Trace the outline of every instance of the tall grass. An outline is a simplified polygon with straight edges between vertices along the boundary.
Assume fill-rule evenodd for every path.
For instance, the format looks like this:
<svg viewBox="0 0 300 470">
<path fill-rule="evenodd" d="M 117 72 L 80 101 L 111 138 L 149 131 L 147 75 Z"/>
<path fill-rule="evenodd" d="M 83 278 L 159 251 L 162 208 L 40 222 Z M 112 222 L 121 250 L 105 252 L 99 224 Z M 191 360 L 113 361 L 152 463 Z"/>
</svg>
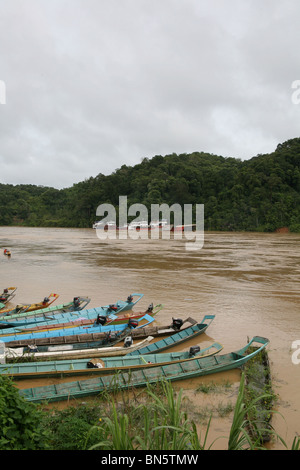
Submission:
<svg viewBox="0 0 300 470">
<path fill-rule="evenodd" d="M 147 403 L 139 405 L 136 408 L 130 409 L 130 414 L 122 412 L 117 412 L 117 406 L 114 400 L 111 404 L 111 417 L 106 417 L 101 421 L 102 435 L 101 441 L 90 449 L 95 449 L 99 448 L 107 450 L 201 450 L 205 448 L 207 438 L 208 428 L 203 441 L 201 444 L 195 423 L 190 421 L 186 413 L 182 411 L 182 390 L 175 397 L 172 385 L 169 382 L 161 381 L 162 393 L 158 396 L 152 387 L 148 385 L 147 392 Z M 98 430 L 98 426 L 91 429 L 91 431 Z"/>
<path fill-rule="evenodd" d="M 77 415 L 68 423 L 66 418 L 59 428 L 59 417 L 53 421 L 55 425 L 54 431 L 56 435 L 62 425 L 62 429 L 65 442 L 59 444 L 63 444 L 65 448 L 97 450 L 147 450 L 152 451 L 209 450 L 214 447 L 215 441 L 208 445 L 208 438 L 212 419 L 211 415 L 203 435 L 198 430 L 197 425 L 183 410 L 183 402 L 182 389 L 176 394 L 170 382 L 163 380 L 155 385 L 148 385 L 145 392 L 141 392 L 142 400 L 129 399 L 127 395 L 122 395 L 124 402 L 120 403 L 120 393 L 102 394 L 102 400 L 98 400 L 90 416 L 82 410 L 81 417 L 87 416 L 89 422 L 98 420 L 96 425 L 90 425 L 81 421 Z M 245 396 L 244 373 L 242 375 L 229 436 L 225 436 L 228 450 L 255 450 L 263 448 L 258 440 L 253 440 L 253 434 L 248 433 L 250 409 L 256 406 L 257 399 L 245 404 Z M 292 444 L 292 450 L 300 450 L 300 438 L 296 437 Z M 74 431 L 81 422 L 80 435 L 74 443 Z M 274 433 L 274 437 L 278 437 L 287 449 L 286 443 Z M 64 425 L 69 425 L 69 433 Z M 49 421 L 44 424 L 48 429 Z M 256 423 L 251 422 L 252 426 Z"/>
<path fill-rule="evenodd" d="M 148 402 L 138 406 L 128 414 L 121 412 L 117 412 L 116 402 L 112 403 L 111 417 L 106 417 L 101 424 L 103 436 L 102 440 L 91 448 L 98 448 L 114 450 L 207 450 L 212 448 L 215 442 L 207 445 L 212 416 L 211 415 L 203 437 L 198 432 L 196 423 L 190 420 L 186 413 L 182 411 L 182 390 L 175 396 L 171 382 L 161 381 L 162 393 L 158 394 L 150 385 L 147 389 Z M 255 406 L 260 397 L 252 401 L 246 406 L 244 399 L 245 387 L 244 374 L 242 374 L 238 395 L 234 411 L 232 423 L 228 440 L 228 450 L 256 450 L 264 448 L 260 443 L 260 438 L 254 440 L 248 431 L 249 427 L 249 421 L 247 417 Z M 295 438 L 292 448 L 300 449 L 300 440 Z M 251 422 L 252 428 L 256 422 Z M 286 444 L 279 438 L 284 445 Z"/>
</svg>

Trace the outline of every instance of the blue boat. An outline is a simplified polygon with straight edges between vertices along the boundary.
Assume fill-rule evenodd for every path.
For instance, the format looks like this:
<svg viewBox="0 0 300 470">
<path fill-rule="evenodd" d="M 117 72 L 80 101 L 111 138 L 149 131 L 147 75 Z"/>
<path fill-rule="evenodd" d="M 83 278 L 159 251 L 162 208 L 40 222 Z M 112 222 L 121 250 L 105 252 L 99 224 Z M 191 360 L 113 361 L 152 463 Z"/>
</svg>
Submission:
<svg viewBox="0 0 300 470">
<path fill-rule="evenodd" d="M 70 322 L 80 318 L 83 319 L 87 319 L 92 321 L 97 319 L 97 316 L 108 316 L 131 310 L 144 295 L 135 293 L 128 296 L 127 301 L 118 300 L 116 303 L 105 306 L 77 311 L 66 312 L 55 314 L 48 311 L 43 313 L 41 309 L 39 316 L 36 311 L 34 316 L 27 318 L 15 318 L 10 320 L 9 317 L 4 320 L 0 321 L 0 327 L 5 326 L 6 328 L 2 334 L 7 335 L 7 327 L 15 328 L 22 327 L 22 329 L 29 325 L 31 328 L 33 325 L 44 324 L 42 323 L 49 324 L 52 320 L 54 323 L 65 322 L 65 323 Z M 134 297 L 138 298 L 134 301 Z M 15 331 L 11 331 L 12 335 Z"/>
<path fill-rule="evenodd" d="M 83 334 L 90 333 L 110 332 L 121 331 L 128 326 L 126 322 L 123 324 L 109 325 L 105 326 L 99 325 L 93 325 L 85 327 L 70 328 L 66 328 L 57 330 L 47 330 L 43 332 L 35 333 L 0 336 L 0 341 L 7 343 L 15 341 L 44 338 L 57 337 Z M 147 322 L 137 327 L 138 328 L 144 327 L 153 322 L 155 318 L 147 314 L 142 317 L 143 318 L 136 320 L 141 323 L 144 319 Z"/>
</svg>

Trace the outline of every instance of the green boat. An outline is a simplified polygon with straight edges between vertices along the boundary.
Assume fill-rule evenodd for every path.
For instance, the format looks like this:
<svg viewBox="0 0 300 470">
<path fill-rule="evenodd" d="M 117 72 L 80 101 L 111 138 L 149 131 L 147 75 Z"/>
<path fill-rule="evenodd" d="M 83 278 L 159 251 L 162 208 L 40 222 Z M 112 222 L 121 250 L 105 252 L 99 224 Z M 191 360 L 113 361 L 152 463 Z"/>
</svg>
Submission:
<svg viewBox="0 0 300 470">
<path fill-rule="evenodd" d="M 205 332 L 208 327 L 214 319 L 216 315 L 205 315 L 202 322 L 180 331 L 158 341 L 150 344 L 146 346 L 141 350 L 130 353 L 128 354 L 141 354 L 160 353 L 174 346 L 178 346 L 188 340 L 192 339 L 201 334 Z"/>
<path fill-rule="evenodd" d="M 45 319 L 43 320 L 55 318 L 59 314 L 64 314 L 72 312 L 78 312 L 86 308 L 89 303 L 91 299 L 87 297 L 74 297 L 73 301 L 68 302 L 57 306 L 51 306 L 31 311 L 26 311 L 22 313 L 16 313 L 8 315 L 4 315 L 0 317 L 0 328 L 6 329 L 15 326 L 21 326 L 27 322 L 30 323 L 30 322 L 35 323 L 35 319 L 39 317 L 43 317 Z"/>
<path fill-rule="evenodd" d="M 100 307 L 93 308 L 88 310 L 84 308 L 90 301 L 90 299 L 81 299 L 88 302 L 81 308 L 72 308 L 74 303 L 70 303 L 66 306 L 62 305 L 52 309 L 44 308 L 32 311 L 24 311 L 23 313 L 17 312 L 14 314 L 11 313 L 0 317 L 0 327 L 2 324 L 4 328 L 8 321 L 10 326 L 22 326 L 23 324 L 38 323 L 38 319 L 42 321 L 53 320 L 58 318 L 58 314 L 62 314 L 67 322 L 74 319 L 72 314 L 78 310 L 82 311 L 80 315 L 85 316 L 85 313 L 91 313 L 94 319 L 96 319 L 97 315 L 105 315 L 116 314 L 127 311 L 132 309 L 143 296 L 144 294 L 134 293 L 129 295 L 126 301 L 118 300 L 116 303 Z M 66 307 L 71 304 L 69 311 Z M 78 296 L 73 301 L 80 299 Z M 136 301 L 133 297 L 137 297 Z"/>
<path fill-rule="evenodd" d="M 269 340 L 259 336 L 255 336 L 247 345 L 237 351 L 221 355 L 216 355 L 168 364 L 135 371 L 121 372 L 111 375 L 106 375 L 95 378 L 76 381 L 71 382 L 19 390 L 21 396 L 31 402 L 40 403 L 44 401 L 51 402 L 59 401 L 88 396 L 97 395 L 101 392 L 115 390 L 129 389 L 133 387 L 143 387 L 161 380 L 174 381 L 192 378 L 229 370 L 241 367 L 244 364 L 250 359 L 256 355 L 268 345 Z M 248 353 L 248 348 L 255 342 L 261 345 L 253 352 Z"/>
<path fill-rule="evenodd" d="M 200 347 L 195 346 L 190 348 L 190 350 L 185 352 L 178 352 L 132 356 L 100 357 L 84 359 L 51 361 L 6 364 L 0 365 L 0 373 L 17 379 L 49 377 L 54 377 L 88 375 L 94 374 L 101 375 L 111 374 L 120 371 L 137 370 L 141 368 L 150 368 L 160 365 L 193 360 L 196 357 L 206 357 L 220 352 L 224 347 L 218 343 L 214 343 L 208 347 L 201 350 Z"/>
</svg>

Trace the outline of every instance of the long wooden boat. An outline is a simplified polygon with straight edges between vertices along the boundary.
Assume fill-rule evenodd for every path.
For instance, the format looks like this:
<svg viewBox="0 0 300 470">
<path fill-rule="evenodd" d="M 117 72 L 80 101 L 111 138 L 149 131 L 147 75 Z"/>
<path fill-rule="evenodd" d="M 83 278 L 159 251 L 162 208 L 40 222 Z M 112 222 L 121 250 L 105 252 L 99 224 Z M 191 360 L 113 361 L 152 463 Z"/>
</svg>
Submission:
<svg viewBox="0 0 300 470">
<path fill-rule="evenodd" d="M 30 354 L 35 353 L 43 353 L 57 351 L 61 351 L 61 352 L 73 350 L 79 350 L 101 348 L 107 347 L 111 347 L 119 343 L 124 340 L 124 343 L 130 335 L 131 339 L 134 328 L 138 327 L 138 320 L 129 320 L 127 326 L 123 330 L 112 332 L 102 333 L 100 334 L 104 336 L 96 341 L 92 341 L 80 342 L 81 337 L 79 334 L 77 337 L 79 341 L 72 343 L 66 343 L 66 342 L 56 345 L 51 345 L 51 342 L 46 345 L 29 345 L 19 347 L 14 344 L 14 348 L 9 346 L 12 343 L 8 343 L 7 345 L 13 356 L 13 349 L 16 348 L 23 354 L 28 353 Z M 142 339 L 148 338 L 152 334 L 148 334 L 137 338 Z M 145 326 L 142 330 L 146 330 L 150 327 Z M 138 329 L 142 327 L 140 326 Z"/>
<path fill-rule="evenodd" d="M 152 341 L 153 337 L 150 336 L 137 343 L 133 343 L 129 337 L 128 342 L 124 341 L 124 346 L 110 346 L 99 348 L 88 349 L 61 351 L 50 351 L 45 353 L 33 352 L 24 353 L 22 350 L 14 349 L 5 349 L 5 358 L 17 360 L 19 358 L 33 358 L 47 361 L 56 360 L 65 360 L 68 358 L 78 359 L 83 358 L 88 358 L 112 356 L 120 356 L 128 354 L 129 351 L 134 351 L 143 347 Z"/>
<path fill-rule="evenodd" d="M 57 330 L 49 330 L 45 332 L 40 332 L 16 335 L 0 336 L 0 341 L 7 343 L 16 340 L 28 340 L 33 339 L 35 340 L 46 337 L 50 338 L 51 337 L 61 336 L 76 335 L 85 334 L 86 332 L 91 333 L 98 333 L 102 332 L 106 333 L 112 331 L 117 331 L 125 329 L 127 326 L 126 322 L 125 324 L 101 326 L 103 325 L 72 328 L 68 328 Z M 136 320 L 139 322 L 145 320 L 147 325 L 151 323 L 155 320 L 155 318 L 147 314 L 142 317 Z"/>
<path fill-rule="evenodd" d="M 23 324 L 37 323 L 40 316 L 39 321 L 45 321 L 44 315 L 48 315 L 50 313 L 55 316 L 48 318 L 48 320 L 60 319 L 65 318 L 65 321 L 72 321 L 74 318 L 72 314 L 72 309 L 70 315 L 67 314 L 70 312 L 55 312 L 53 309 L 53 312 L 46 311 L 41 307 L 40 309 L 33 312 L 28 310 L 20 312 L 12 312 L 8 315 L 7 312 L 5 317 L 1 318 L 2 321 L 12 321 L 17 322 L 15 326 Z M 99 315 L 107 316 L 113 314 L 118 314 L 132 309 L 143 296 L 143 294 L 134 293 L 134 294 L 129 295 L 126 301 L 118 300 L 116 303 L 107 305 L 105 306 L 97 307 L 97 310 L 93 309 L 86 310 L 82 310 L 82 314 L 91 314 L 95 318 Z M 59 317 L 55 314 L 63 314 L 63 317 Z M 28 319 L 29 318 L 28 322 L 24 321 L 24 319 Z M 138 298 L 134 301 L 134 296 Z M 0 315 L 2 312 L 0 310 Z"/>
<path fill-rule="evenodd" d="M 146 311 L 121 313 L 117 315 L 113 314 L 106 316 L 101 316 L 101 310 L 97 309 L 90 309 L 80 313 L 76 319 L 74 314 L 69 314 L 67 318 L 73 317 L 73 321 L 66 321 L 64 314 L 60 315 L 58 319 L 41 321 L 40 316 L 36 321 L 36 323 L 29 323 L 28 325 L 16 326 L 4 329 L 2 334 L 0 332 L 0 340 L 1 338 L 1 334 L 6 336 L 33 332 L 38 332 L 63 329 L 68 328 L 73 328 L 81 326 L 103 325 L 115 325 L 125 323 L 127 323 L 131 318 L 132 320 L 142 318 L 147 313 L 152 316 L 154 316 L 164 307 L 161 303 L 154 308 L 150 306 Z M 100 314 L 96 312 L 100 310 Z"/>
<path fill-rule="evenodd" d="M 175 346 L 181 345 L 183 343 L 196 337 L 205 332 L 215 317 L 215 315 L 205 315 L 202 320 L 202 322 L 185 329 L 177 332 L 171 335 L 156 342 L 154 342 L 146 346 L 136 354 L 142 354 L 160 353 Z M 133 351 L 132 354 L 135 354 Z"/>
<path fill-rule="evenodd" d="M 13 299 L 12 298 L 16 295 L 15 293 L 17 289 L 17 287 L 8 287 L 3 290 L 2 294 L 0 294 L 0 302 L 4 304 L 5 304 Z"/>
<path fill-rule="evenodd" d="M 24 312 L 30 312 L 35 311 L 39 309 L 45 308 L 52 304 L 59 296 L 60 295 L 51 292 L 49 296 L 44 298 L 44 300 L 38 303 L 26 304 L 19 304 L 13 309 L 2 309 L 0 312 L 0 317 L 6 316 L 9 315 L 20 314 Z"/>
<path fill-rule="evenodd" d="M 125 330 L 109 332 L 86 333 L 79 335 L 59 336 L 20 340 L 20 339 L 7 342 L 7 346 L 11 348 L 28 347 L 37 348 L 42 351 L 46 351 L 48 347 L 56 346 L 60 348 L 67 346 L 76 347 L 78 344 L 80 347 L 99 347 L 99 343 L 107 345 L 107 341 L 111 341 L 113 336 L 119 335 L 121 333 L 123 334 Z M 130 334 L 135 339 L 142 339 L 149 336 L 158 337 L 168 336 L 184 328 L 197 324 L 196 320 L 190 317 L 184 320 L 178 319 L 173 319 L 171 324 L 159 326 L 151 324 L 152 325 L 140 325 L 138 329 L 133 329 Z M 133 320 L 129 320 L 128 326 Z"/>
<path fill-rule="evenodd" d="M 199 358 L 207 357 L 218 353 L 223 349 L 222 345 L 217 342 L 203 349 L 195 346 L 184 352 L 176 352 L 156 354 L 130 356 L 120 356 L 106 357 L 102 355 L 99 357 L 99 351 L 97 352 L 98 356 L 93 355 L 87 356 L 83 359 L 66 359 L 65 357 L 61 360 L 18 363 L 6 364 L 0 365 L 0 374 L 6 375 L 17 379 L 51 377 L 56 377 L 86 375 L 104 375 L 114 373 L 118 371 L 123 371 L 143 369 L 179 362 L 184 362 Z M 110 348 L 114 350 L 120 348 Z M 140 347 L 135 350 L 139 351 Z M 100 350 L 101 355 L 103 350 Z"/>
<path fill-rule="evenodd" d="M 106 375 L 95 378 L 25 389 L 19 390 L 21 396 L 31 402 L 41 402 L 45 401 L 50 402 L 66 400 L 74 398 L 81 398 L 87 396 L 96 395 L 104 391 L 128 389 L 135 387 L 143 387 L 148 385 L 146 384 L 156 383 L 162 380 L 173 381 L 192 378 L 234 369 L 239 368 L 268 345 L 269 339 L 258 336 L 255 336 L 247 345 L 236 351 L 227 354 L 217 355 L 201 358 L 195 358 L 194 360 L 178 362 L 161 366 L 157 366 L 146 369 L 141 369 L 137 371 L 121 372 L 111 375 Z M 255 342 L 261 344 L 254 352 L 248 353 L 249 346 Z"/>
<path fill-rule="evenodd" d="M 107 347 L 107 344 L 100 343 L 84 343 L 84 346 L 80 343 L 75 343 L 75 344 L 48 346 L 37 346 L 18 348 L 14 349 L 10 348 L 7 351 L 7 357 L 11 358 L 12 357 L 29 356 L 46 359 L 53 358 L 63 358 L 67 355 L 72 355 L 72 357 L 86 357 L 91 349 L 96 347 L 99 352 L 99 348 Z M 175 333 L 166 338 L 150 344 L 150 341 L 138 350 L 137 354 L 147 355 L 153 353 L 160 353 L 175 346 L 177 346 L 195 338 L 206 331 L 209 323 L 199 323 Z M 130 323 L 124 331 L 128 331 L 128 336 L 132 336 L 131 331 L 133 328 Z M 129 349 L 124 353 L 128 356 L 133 355 L 136 349 L 130 350 Z"/>
<path fill-rule="evenodd" d="M 73 301 L 69 302 L 56 306 L 52 306 L 34 311 L 11 315 L 6 315 L 0 319 L 0 329 L 4 329 L 8 330 L 10 328 L 20 327 L 37 323 L 39 318 L 41 322 L 42 321 L 50 320 L 57 318 L 61 315 L 72 312 L 74 316 L 78 316 L 80 314 L 76 313 L 86 308 L 91 299 L 87 297 L 74 297 Z"/>
</svg>

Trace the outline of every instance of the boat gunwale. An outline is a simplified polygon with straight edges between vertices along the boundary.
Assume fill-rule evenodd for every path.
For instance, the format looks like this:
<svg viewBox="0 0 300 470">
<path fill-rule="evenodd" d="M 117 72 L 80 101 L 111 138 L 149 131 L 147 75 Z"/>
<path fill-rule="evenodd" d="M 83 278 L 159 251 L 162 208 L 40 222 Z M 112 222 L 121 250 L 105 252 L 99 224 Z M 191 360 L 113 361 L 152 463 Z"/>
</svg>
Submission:
<svg viewBox="0 0 300 470">
<path fill-rule="evenodd" d="M 182 353 L 160 353 L 150 355 L 153 360 L 153 356 L 167 355 L 171 358 L 162 362 L 156 362 L 152 363 L 147 362 L 138 364 L 130 364 L 119 366 L 104 366 L 100 368 L 95 367 L 80 369 L 73 368 L 76 362 L 83 363 L 85 362 L 86 364 L 94 359 L 103 360 L 103 362 L 110 362 L 111 358 L 114 361 L 120 360 L 122 363 L 124 359 L 133 362 L 139 357 L 143 358 L 143 355 L 137 356 L 122 356 L 119 360 L 118 356 L 105 358 L 98 355 L 97 357 L 90 356 L 84 359 L 48 361 L 31 363 L 32 362 L 24 363 L 5 364 L 7 365 L 8 372 L 2 372 L 5 370 L 5 366 L 0 366 L 1 373 L 16 379 L 21 379 L 45 377 L 66 376 L 75 375 L 86 375 L 93 374 L 100 375 L 113 374 L 119 371 L 137 370 L 142 368 L 144 369 L 183 362 L 191 361 L 197 359 L 202 359 L 217 354 L 223 349 L 223 345 L 215 341 L 213 344 L 201 350 L 193 356 L 189 356 L 189 351 Z M 65 362 L 69 368 L 63 369 L 53 369 L 46 371 L 42 371 L 19 372 L 13 373 L 12 369 L 31 367 L 43 367 L 49 364 L 49 367 L 56 367 L 56 363 L 60 364 Z M 181 354 L 189 357 L 184 358 L 172 359 L 172 354 Z"/>
<path fill-rule="evenodd" d="M 53 386 L 38 387 L 19 390 L 19 393 L 27 400 L 33 402 L 41 402 L 45 401 L 49 402 L 60 401 L 73 398 L 100 394 L 103 391 L 107 391 L 113 387 L 117 390 L 146 386 L 147 384 L 160 381 L 158 377 L 149 380 L 145 377 L 144 381 L 140 381 L 139 383 L 131 384 L 129 380 L 127 383 L 123 373 L 114 374 L 80 381 L 57 384 Z M 244 347 L 232 353 L 238 354 L 244 354 L 254 341 L 262 344 L 257 350 L 233 362 L 227 364 L 225 370 L 229 370 L 241 367 L 247 361 L 256 355 L 269 344 L 269 339 L 259 336 L 254 336 L 250 342 Z M 183 379 L 193 378 L 201 375 L 220 372 L 220 369 L 224 369 L 224 364 L 214 368 L 209 368 L 205 370 L 205 374 L 199 373 L 199 362 L 202 359 L 197 359 L 191 363 L 198 365 L 198 369 L 191 372 L 187 372 L 177 373 L 167 377 L 163 370 L 171 366 L 162 366 L 157 368 L 164 376 L 160 378 L 170 381 L 175 381 Z M 122 380 L 122 384 L 116 382 L 119 376 Z M 129 378 L 133 378 L 131 373 L 126 374 Z M 55 394 L 49 394 L 54 388 Z M 152 373 L 156 368 L 149 369 Z M 231 355 L 231 352 L 226 355 Z M 180 362 L 175 365 L 180 365 Z M 219 357 L 216 355 L 214 358 Z"/>
</svg>

